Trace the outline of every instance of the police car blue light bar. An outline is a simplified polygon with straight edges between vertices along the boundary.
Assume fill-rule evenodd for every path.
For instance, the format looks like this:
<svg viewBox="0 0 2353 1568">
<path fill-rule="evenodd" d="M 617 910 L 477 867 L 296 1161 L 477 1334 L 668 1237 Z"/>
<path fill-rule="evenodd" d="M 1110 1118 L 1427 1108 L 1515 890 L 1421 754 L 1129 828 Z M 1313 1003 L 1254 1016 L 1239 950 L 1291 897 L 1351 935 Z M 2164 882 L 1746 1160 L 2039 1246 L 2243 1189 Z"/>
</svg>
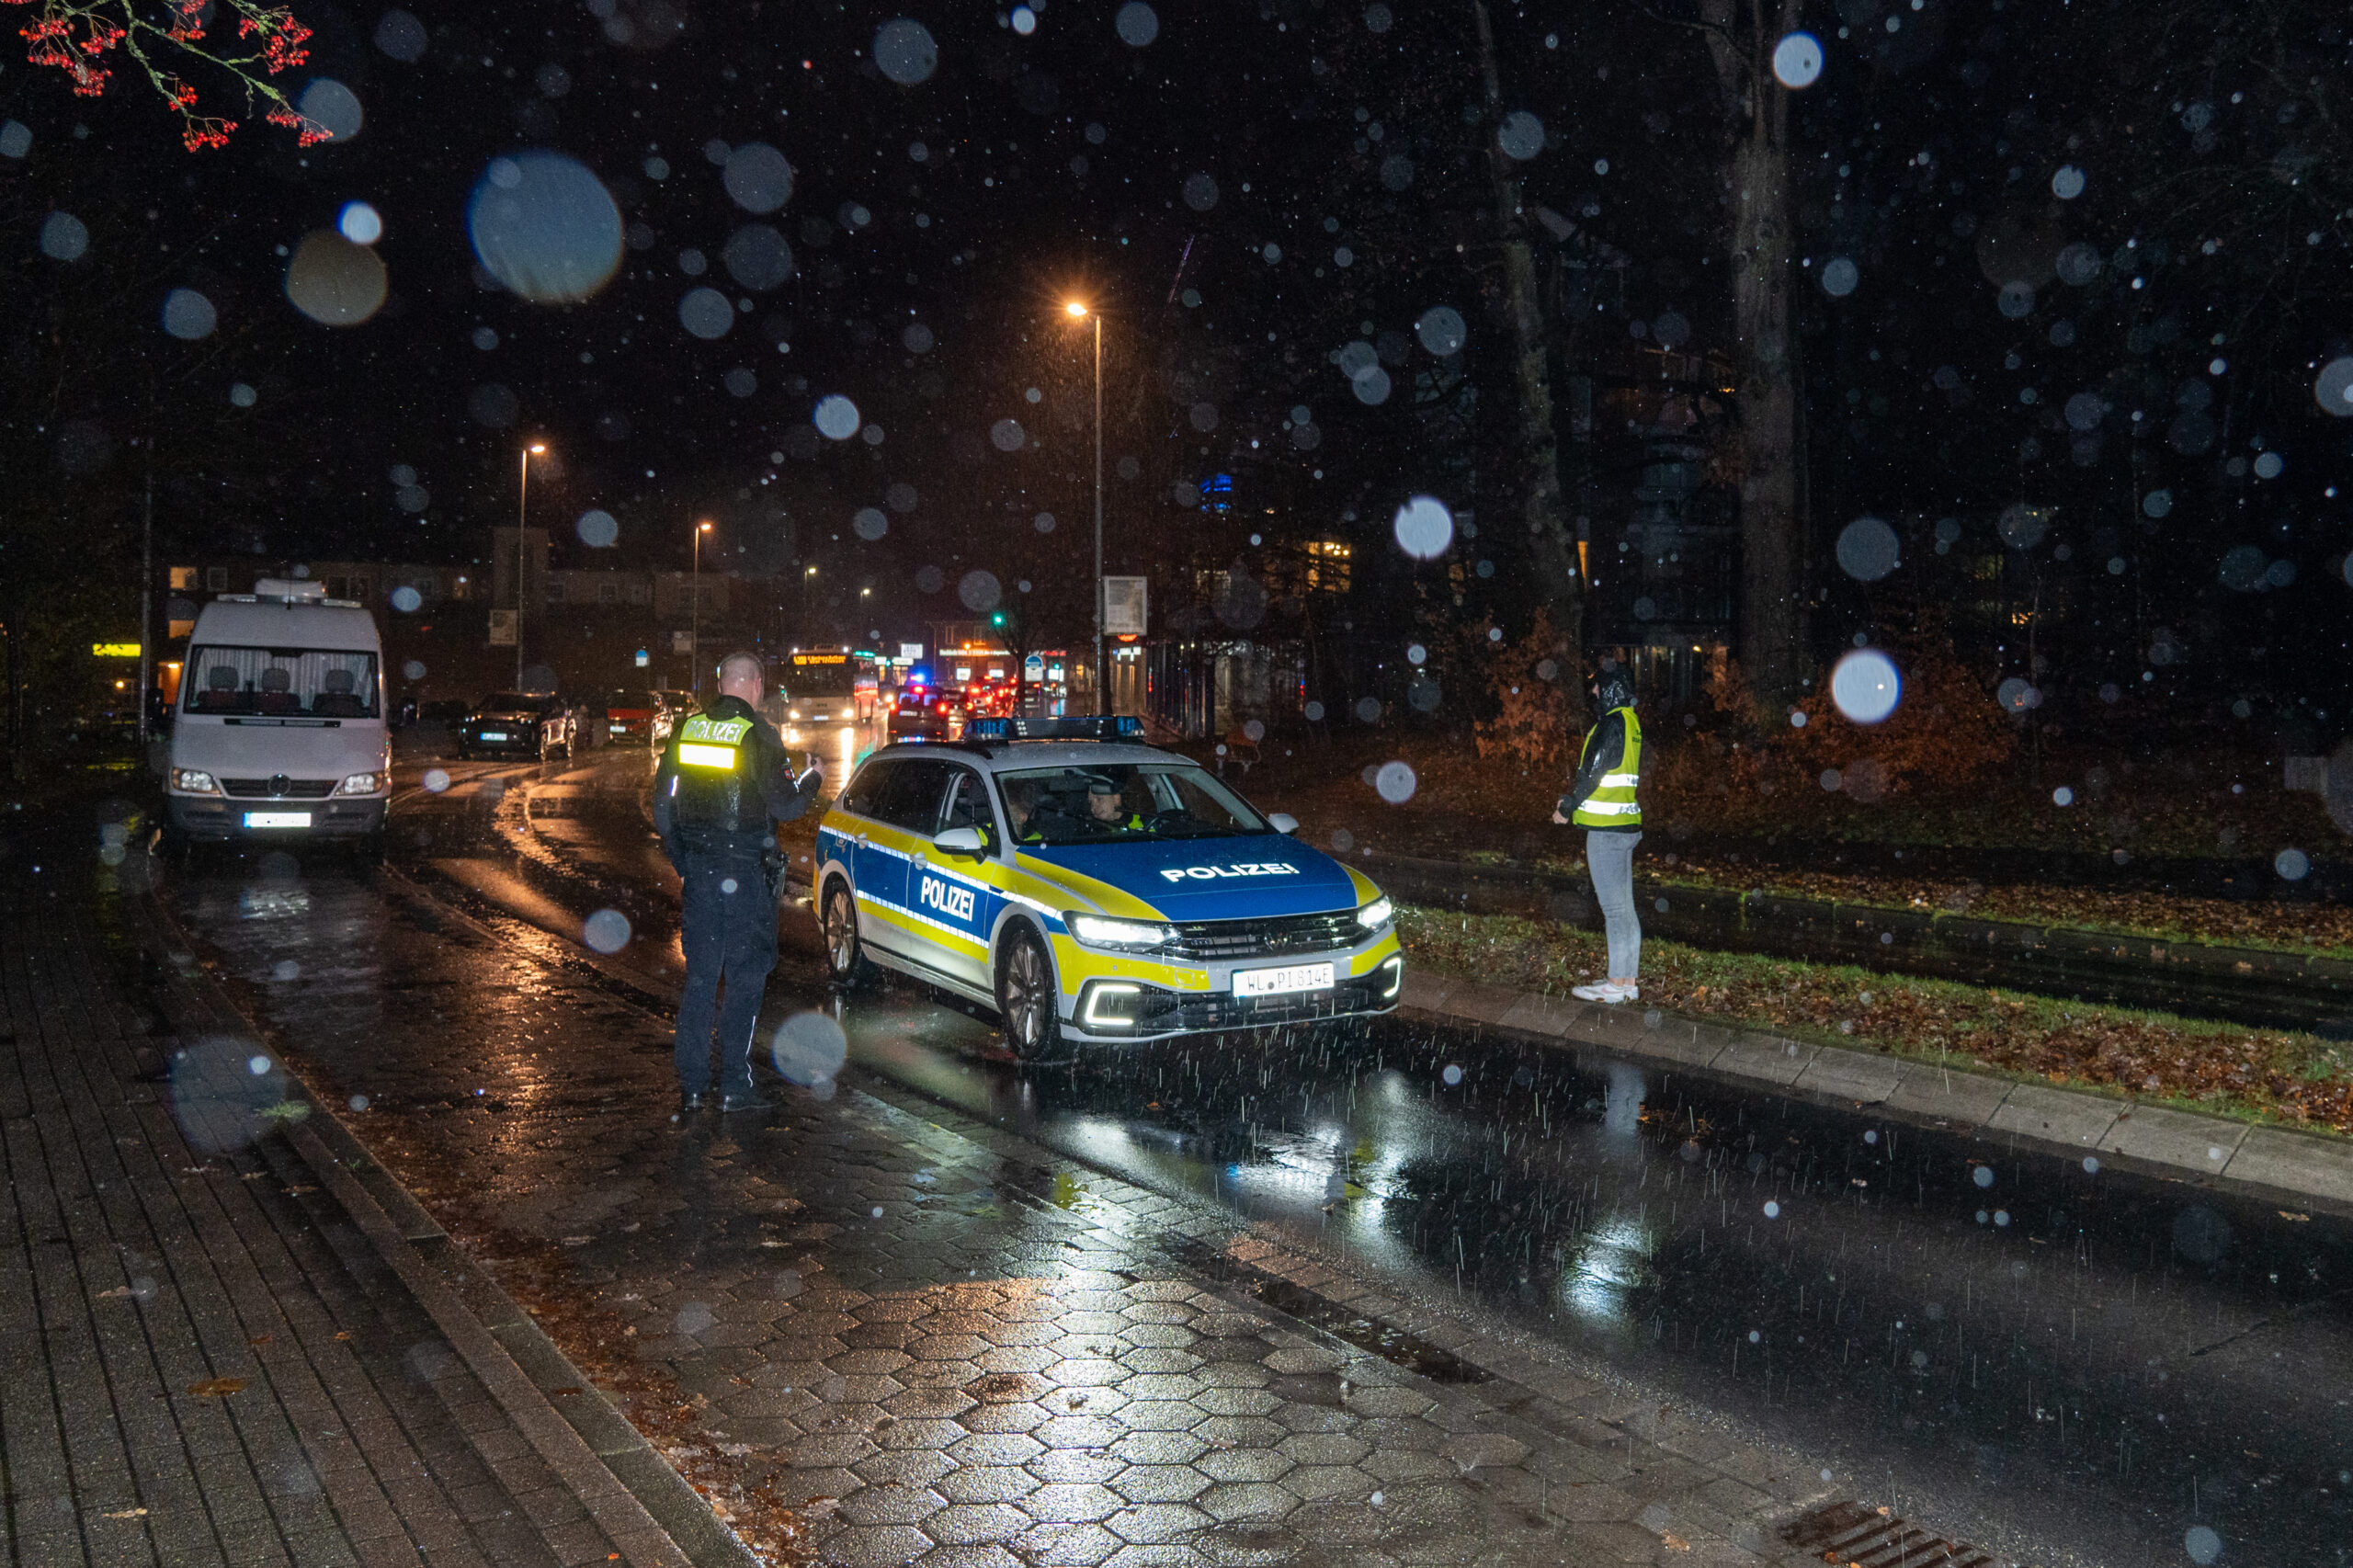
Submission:
<svg viewBox="0 0 2353 1568">
<path fill-rule="evenodd" d="M 966 738 L 977 742 L 1001 742 L 1017 740 L 1099 741 L 1141 740 L 1144 733 L 1142 718 L 1131 715 L 1096 715 L 1056 718 L 990 717 L 972 719 L 966 727 Z"/>
</svg>

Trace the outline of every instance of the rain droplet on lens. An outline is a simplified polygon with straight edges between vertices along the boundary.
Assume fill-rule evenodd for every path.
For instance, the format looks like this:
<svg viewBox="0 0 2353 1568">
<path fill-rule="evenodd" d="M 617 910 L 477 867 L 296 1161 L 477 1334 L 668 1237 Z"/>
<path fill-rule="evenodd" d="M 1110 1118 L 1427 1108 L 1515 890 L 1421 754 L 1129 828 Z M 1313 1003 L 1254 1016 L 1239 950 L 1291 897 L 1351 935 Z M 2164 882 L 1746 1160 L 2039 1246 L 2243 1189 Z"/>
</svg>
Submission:
<svg viewBox="0 0 2353 1568">
<path fill-rule="evenodd" d="M 1856 579 L 1868 582 L 1879 581 L 1893 573 L 1900 563 L 1900 544 L 1893 528 L 1878 517 L 1865 516 L 1852 520 L 1841 532 L 1836 544 L 1836 556 L 1842 570 Z"/>
<path fill-rule="evenodd" d="M 197 341 L 208 336 L 215 330 L 217 320 L 215 307 L 206 296 L 191 289 L 180 288 L 170 291 L 165 300 L 163 312 L 163 324 L 167 334 L 184 341 Z"/>
<path fill-rule="evenodd" d="M 552 152 L 529 151 L 493 159 L 469 201 L 467 229 L 478 260 L 497 284 L 537 304 L 577 302 L 594 295 L 611 278 L 620 260 L 624 233 L 619 209 L 598 177 L 577 161 Z"/>
<path fill-rule="evenodd" d="M 1434 559 L 1447 551 L 1454 535 L 1454 522 L 1450 510 L 1436 497 L 1416 494 L 1398 508 L 1392 528 L 1399 545 L 1408 555 L 1420 560 Z"/>
<path fill-rule="evenodd" d="M 583 942 L 594 950 L 605 954 L 616 953 L 628 944 L 631 934 L 631 923 L 620 912 L 609 908 L 599 910 L 590 915 L 584 924 Z"/>
<path fill-rule="evenodd" d="M 1545 130 L 1540 119 L 1530 111 L 1518 110 L 1505 116 L 1497 133 L 1497 144 L 1506 154 L 1517 161 L 1533 160 L 1544 150 Z"/>
<path fill-rule="evenodd" d="M 1115 15 L 1115 30 L 1122 41 L 1133 48 L 1144 48 L 1155 41 L 1161 28 L 1156 11 L 1143 0 L 1129 0 Z"/>
<path fill-rule="evenodd" d="M 931 33 L 920 22 L 904 17 L 886 22 L 878 30 L 873 42 L 873 59 L 883 75 L 895 84 L 907 87 L 927 80 L 936 71 L 938 60 L 937 44 Z"/>
<path fill-rule="evenodd" d="M 731 149 L 726 157 L 722 176 L 723 187 L 737 205 L 753 213 L 765 214 L 775 210 L 790 200 L 794 186 L 794 172 L 781 152 L 764 142 L 751 142 Z"/>
<path fill-rule="evenodd" d="M 719 290 L 706 286 L 695 289 L 683 297 L 678 307 L 679 321 L 688 332 L 698 338 L 712 340 L 723 335 L 733 327 L 736 312 L 733 303 Z"/>
<path fill-rule="evenodd" d="M 1812 34 L 1802 31 L 1794 31 L 1786 35 L 1778 42 L 1772 56 L 1772 66 L 1776 78 L 1791 90 L 1810 87 L 1819 77 L 1823 67 L 1823 53 L 1819 42 Z"/>
<path fill-rule="evenodd" d="M 846 396 L 833 394 L 821 399 L 815 406 L 812 419 L 819 432 L 830 439 L 843 441 L 855 437 L 862 425 L 861 416 L 856 404 Z"/>
</svg>

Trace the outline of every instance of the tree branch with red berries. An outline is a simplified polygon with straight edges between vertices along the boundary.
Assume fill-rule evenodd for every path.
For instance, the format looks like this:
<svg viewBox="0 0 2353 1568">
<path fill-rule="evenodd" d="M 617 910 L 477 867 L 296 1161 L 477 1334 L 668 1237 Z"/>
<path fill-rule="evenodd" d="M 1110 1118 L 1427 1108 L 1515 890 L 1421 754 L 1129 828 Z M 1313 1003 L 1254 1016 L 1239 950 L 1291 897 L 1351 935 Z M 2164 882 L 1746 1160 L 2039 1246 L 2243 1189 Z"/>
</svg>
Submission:
<svg viewBox="0 0 2353 1568">
<path fill-rule="evenodd" d="M 229 91 L 242 93 L 245 119 L 257 113 L 268 122 L 295 131 L 301 147 L 332 138 L 329 130 L 304 116 L 271 79 L 305 62 L 311 31 L 286 8 L 245 0 L 0 0 L 0 6 L 21 7 L 32 17 L 18 31 L 27 41 L 28 62 L 63 72 L 76 96 L 97 98 L 107 93 L 121 59 L 137 66 L 181 122 L 183 144 L 191 152 L 224 147 L 241 120 L 203 111 L 198 90 L 179 70 L 204 68 L 229 79 Z"/>
</svg>

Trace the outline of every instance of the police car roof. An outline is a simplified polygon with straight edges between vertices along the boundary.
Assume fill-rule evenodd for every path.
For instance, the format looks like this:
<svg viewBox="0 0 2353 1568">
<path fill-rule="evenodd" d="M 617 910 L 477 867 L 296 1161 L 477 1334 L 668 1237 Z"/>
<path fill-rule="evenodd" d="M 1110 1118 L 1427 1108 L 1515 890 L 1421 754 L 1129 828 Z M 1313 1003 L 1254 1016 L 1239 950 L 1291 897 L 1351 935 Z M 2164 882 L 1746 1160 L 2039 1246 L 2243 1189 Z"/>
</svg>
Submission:
<svg viewBox="0 0 2353 1568">
<path fill-rule="evenodd" d="M 869 759 L 940 756 L 973 761 L 995 773 L 1040 768 L 1173 764 L 1189 767 L 1199 766 L 1188 757 L 1140 745 L 1086 742 L 1046 741 L 995 741 L 988 742 L 900 742 L 876 750 Z"/>
</svg>

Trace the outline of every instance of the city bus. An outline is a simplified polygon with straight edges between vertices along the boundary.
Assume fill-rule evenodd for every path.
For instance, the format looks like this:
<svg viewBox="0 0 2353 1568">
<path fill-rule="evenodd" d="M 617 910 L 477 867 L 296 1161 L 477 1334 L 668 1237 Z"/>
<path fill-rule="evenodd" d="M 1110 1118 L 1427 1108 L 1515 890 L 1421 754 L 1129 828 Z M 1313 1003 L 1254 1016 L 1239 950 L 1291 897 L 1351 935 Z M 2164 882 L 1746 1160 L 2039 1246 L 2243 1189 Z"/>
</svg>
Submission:
<svg viewBox="0 0 2353 1568">
<path fill-rule="evenodd" d="M 844 647 L 795 650 L 779 663 L 774 676 L 791 724 L 867 723 L 873 719 L 879 690 L 878 666 L 875 655 Z"/>
</svg>

